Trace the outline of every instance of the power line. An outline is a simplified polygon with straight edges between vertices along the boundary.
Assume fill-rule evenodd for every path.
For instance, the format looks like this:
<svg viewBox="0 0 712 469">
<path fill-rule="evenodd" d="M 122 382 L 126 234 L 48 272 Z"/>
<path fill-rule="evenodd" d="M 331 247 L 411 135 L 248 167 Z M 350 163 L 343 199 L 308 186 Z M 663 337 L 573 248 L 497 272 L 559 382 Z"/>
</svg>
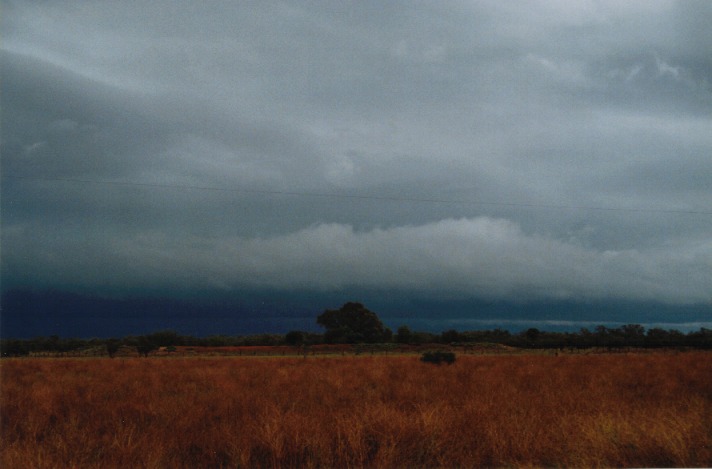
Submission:
<svg viewBox="0 0 712 469">
<path fill-rule="evenodd" d="M 621 212 L 660 213 L 701 215 L 712 215 L 712 211 L 647 208 L 633 208 L 550 204 L 457 200 L 445 199 L 367 195 L 308 192 L 302 191 L 286 191 L 259 189 L 231 188 L 223 187 L 157 183 L 147 183 L 127 181 L 115 181 L 69 178 L 60 178 L 16 176 L 3 176 L 3 179 L 49 182 L 63 182 L 79 184 L 92 184 L 113 186 L 195 190 L 202 191 L 244 193 L 304 197 L 330 198 L 400 202 L 444 204 L 490 206 L 534 208 L 561 210 L 583 210 Z"/>
</svg>

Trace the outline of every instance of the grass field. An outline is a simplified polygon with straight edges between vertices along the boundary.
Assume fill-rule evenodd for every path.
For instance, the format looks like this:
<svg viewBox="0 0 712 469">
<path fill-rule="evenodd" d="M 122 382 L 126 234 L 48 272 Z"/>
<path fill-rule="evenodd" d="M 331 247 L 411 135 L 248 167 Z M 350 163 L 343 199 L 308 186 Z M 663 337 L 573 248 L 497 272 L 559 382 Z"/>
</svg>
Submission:
<svg viewBox="0 0 712 469">
<path fill-rule="evenodd" d="M 6 468 L 80 468 L 311 467 L 442 467 L 521 466 L 613 467 L 636 466 L 712 466 L 712 352 L 650 353 L 646 354 L 461 356 L 450 367 L 421 363 L 416 356 L 307 357 L 225 357 L 10 359 L 0 361 L 1 467 Z"/>
</svg>

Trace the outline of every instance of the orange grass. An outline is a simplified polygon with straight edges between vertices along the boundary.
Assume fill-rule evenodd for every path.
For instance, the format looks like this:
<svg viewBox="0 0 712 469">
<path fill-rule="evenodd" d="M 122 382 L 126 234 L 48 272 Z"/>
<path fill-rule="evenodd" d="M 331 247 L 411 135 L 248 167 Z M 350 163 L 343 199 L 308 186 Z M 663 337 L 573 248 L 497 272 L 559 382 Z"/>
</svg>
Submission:
<svg viewBox="0 0 712 469">
<path fill-rule="evenodd" d="M 6 468 L 75 468 L 318 467 L 424 467 L 528 466 L 607 467 L 642 466 L 712 466 L 712 354 L 703 351 L 674 354 L 523 356 L 460 356 L 452 366 L 435 366 L 419 362 L 418 357 L 240 358 L 12 359 L 1 361 L 1 467 Z"/>
</svg>

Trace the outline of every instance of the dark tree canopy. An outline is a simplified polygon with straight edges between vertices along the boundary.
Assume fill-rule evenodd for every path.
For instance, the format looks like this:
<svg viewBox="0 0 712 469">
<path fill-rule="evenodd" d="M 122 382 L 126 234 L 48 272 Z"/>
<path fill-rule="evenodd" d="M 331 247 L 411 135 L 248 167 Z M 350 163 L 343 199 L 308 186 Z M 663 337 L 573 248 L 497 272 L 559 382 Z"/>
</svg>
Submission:
<svg viewBox="0 0 712 469">
<path fill-rule="evenodd" d="M 121 341 L 113 338 L 106 341 L 105 346 L 108 354 L 110 358 L 113 358 L 117 352 L 118 352 L 121 346 Z"/>
<path fill-rule="evenodd" d="M 150 338 L 145 336 L 140 336 L 137 341 L 136 349 L 139 354 L 147 358 L 150 353 L 160 347 L 154 343 Z"/>
<path fill-rule="evenodd" d="M 284 338 L 286 344 L 292 346 L 296 346 L 304 344 L 305 340 L 305 333 L 301 331 L 294 330 L 289 332 L 285 336 L 285 340 Z"/>
<path fill-rule="evenodd" d="M 317 317 L 317 323 L 326 329 L 324 336 L 324 340 L 328 343 L 374 343 L 383 341 L 386 332 L 383 324 L 375 313 L 367 309 L 361 303 L 349 302 L 337 310 L 327 310 Z"/>
<path fill-rule="evenodd" d="M 396 338 L 396 342 L 406 344 L 410 343 L 412 339 L 413 334 L 410 328 L 406 325 L 401 325 L 397 330 Z"/>
</svg>

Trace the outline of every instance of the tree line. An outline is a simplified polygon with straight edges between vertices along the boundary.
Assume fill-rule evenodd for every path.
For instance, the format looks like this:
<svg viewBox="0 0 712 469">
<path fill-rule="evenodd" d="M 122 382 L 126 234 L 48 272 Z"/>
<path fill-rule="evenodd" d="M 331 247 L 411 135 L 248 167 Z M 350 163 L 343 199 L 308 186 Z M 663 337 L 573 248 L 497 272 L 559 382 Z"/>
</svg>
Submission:
<svg viewBox="0 0 712 469">
<path fill-rule="evenodd" d="M 696 331 L 684 333 L 674 329 L 651 328 L 647 330 L 640 324 L 629 324 L 614 328 L 599 325 L 592 330 L 583 328 L 576 332 L 553 332 L 530 328 L 515 334 L 500 328 L 489 330 L 459 331 L 452 329 L 437 333 L 415 331 L 406 325 L 400 326 L 395 333 L 384 325 L 377 315 L 359 303 L 349 302 L 337 310 L 327 310 L 317 317 L 317 324 L 325 329 L 323 334 L 296 330 L 283 334 L 263 334 L 244 336 L 215 335 L 207 337 L 196 337 L 180 334 L 171 330 L 160 331 L 145 335 L 103 339 L 97 338 L 86 339 L 62 338 L 55 335 L 30 339 L 0 339 L 0 353 L 3 357 L 22 356 L 41 353 L 68 354 L 88 349 L 99 350 L 112 357 L 123 347 L 133 348 L 139 355 L 147 356 L 156 349 L 183 346 L 201 347 L 234 346 L 305 346 L 323 344 L 392 344 L 413 345 L 432 344 L 463 345 L 488 343 L 528 349 L 566 349 L 601 348 L 614 349 L 631 347 L 644 348 L 693 348 L 712 349 L 712 330 L 703 327 Z"/>
</svg>

